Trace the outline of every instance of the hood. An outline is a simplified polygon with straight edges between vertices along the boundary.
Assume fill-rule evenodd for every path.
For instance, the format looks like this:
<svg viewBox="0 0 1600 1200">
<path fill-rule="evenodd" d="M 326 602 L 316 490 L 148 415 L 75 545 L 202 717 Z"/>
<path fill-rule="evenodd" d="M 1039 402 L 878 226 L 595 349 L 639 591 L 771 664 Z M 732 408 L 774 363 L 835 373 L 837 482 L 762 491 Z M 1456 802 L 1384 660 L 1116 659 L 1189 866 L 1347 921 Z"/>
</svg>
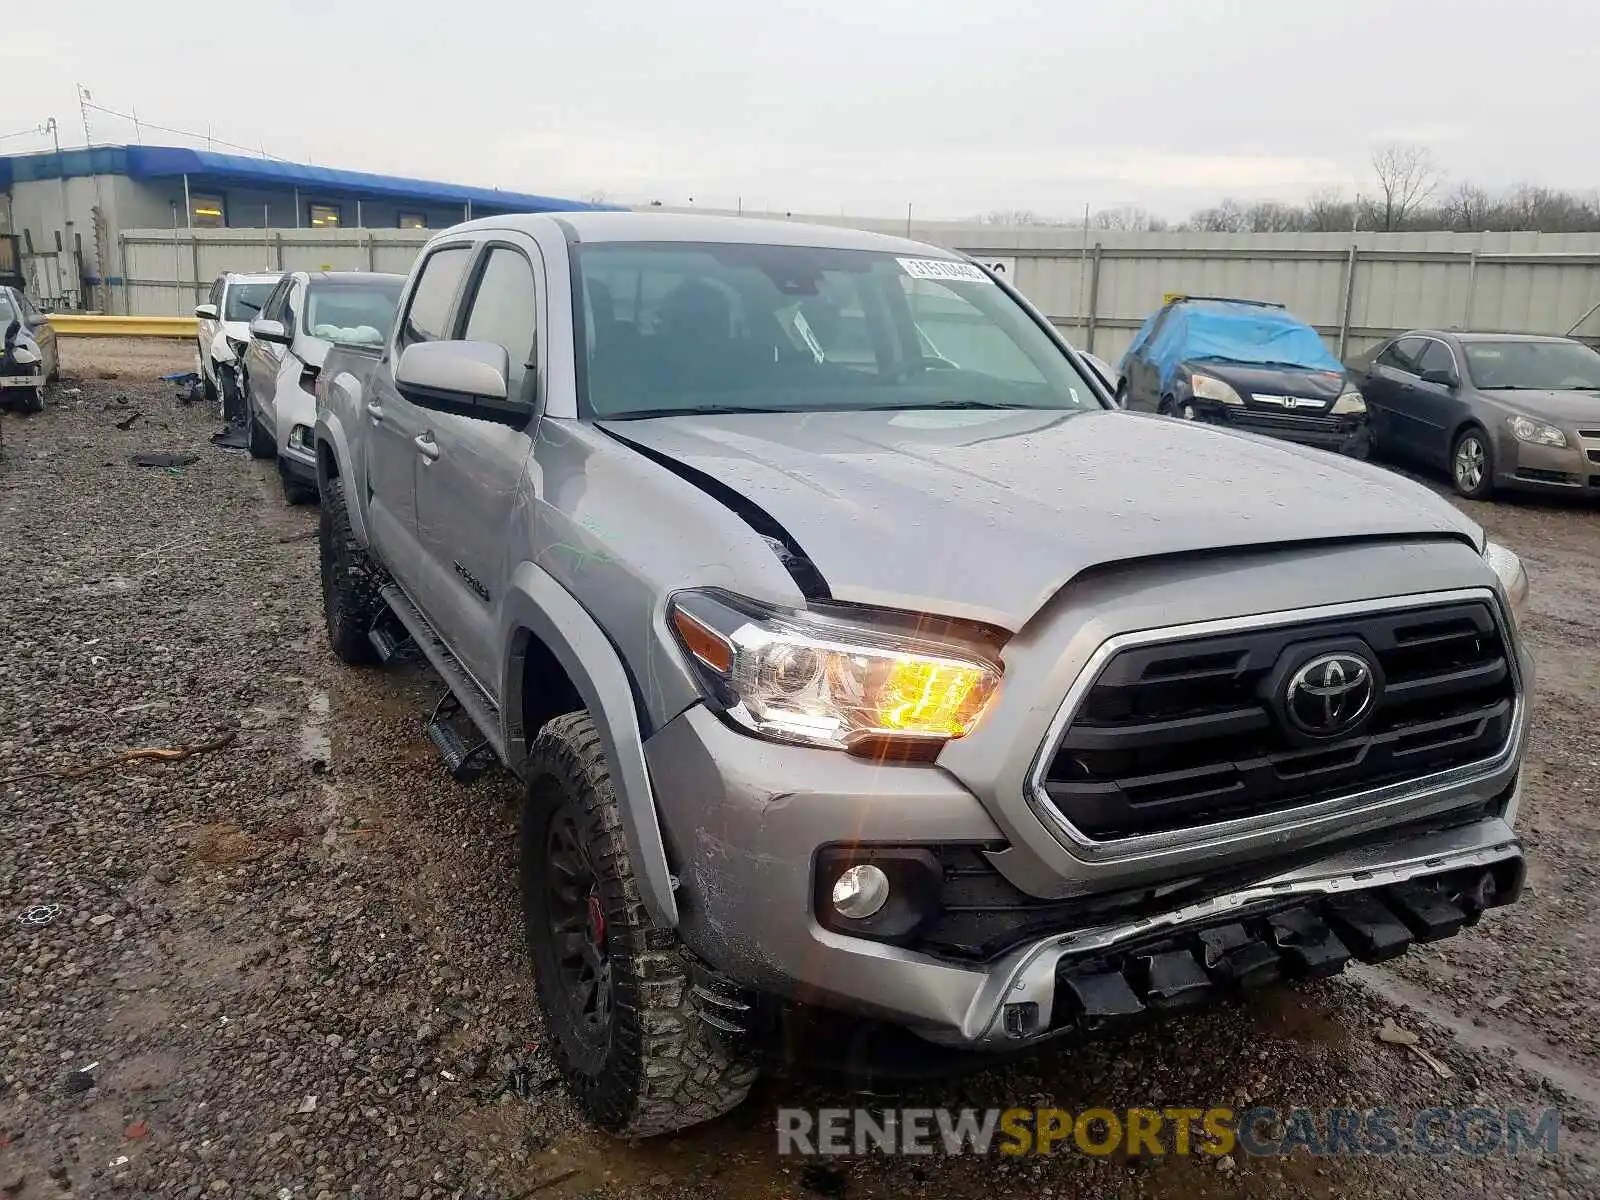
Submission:
<svg viewBox="0 0 1600 1200">
<path fill-rule="evenodd" d="M 1346 387 L 1345 373 L 1296 366 L 1259 364 L 1245 364 L 1216 360 L 1189 360 L 1183 365 L 1192 371 L 1213 376 L 1231 384 L 1248 404 L 1253 394 L 1318 398 L 1332 403 Z"/>
<path fill-rule="evenodd" d="M 1090 567 L 1152 556 L 1355 536 L 1457 536 L 1477 544 L 1478 527 L 1434 493 L 1379 468 L 1267 439 L 1250 438 L 1203 425 L 1122 412 L 919 411 L 693 416 L 599 423 L 611 434 L 711 476 L 760 506 L 788 531 L 840 600 L 978 619 L 1017 630 L 1064 584 Z"/>
<path fill-rule="evenodd" d="M 331 342 L 306 334 L 296 337 L 294 348 L 296 354 L 305 365 L 320 371 L 332 346 Z"/>
<path fill-rule="evenodd" d="M 1580 423 L 1600 427 L 1600 393 L 1587 391 L 1480 389 L 1480 394 L 1514 412 L 1538 419 L 1560 423 Z"/>
<path fill-rule="evenodd" d="M 223 333 L 228 337 L 236 341 L 245 342 L 249 341 L 251 336 L 248 321 L 242 321 L 226 320 L 221 323 Z"/>
</svg>

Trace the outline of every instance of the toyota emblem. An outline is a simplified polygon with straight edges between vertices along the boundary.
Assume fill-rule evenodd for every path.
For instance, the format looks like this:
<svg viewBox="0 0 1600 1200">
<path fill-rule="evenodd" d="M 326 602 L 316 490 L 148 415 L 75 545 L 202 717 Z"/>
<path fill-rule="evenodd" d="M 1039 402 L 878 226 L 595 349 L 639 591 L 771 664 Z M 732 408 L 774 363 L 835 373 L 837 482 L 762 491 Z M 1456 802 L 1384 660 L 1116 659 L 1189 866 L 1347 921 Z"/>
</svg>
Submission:
<svg viewBox="0 0 1600 1200">
<path fill-rule="evenodd" d="M 1369 661 L 1353 653 L 1338 652 L 1319 655 L 1305 663 L 1290 677 L 1284 693 L 1284 708 L 1291 722 L 1305 734 L 1316 737 L 1332 737 L 1349 731 L 1365 717 L 1373 706 L 1376 689 L 1373 667 Z"/>
</svg>

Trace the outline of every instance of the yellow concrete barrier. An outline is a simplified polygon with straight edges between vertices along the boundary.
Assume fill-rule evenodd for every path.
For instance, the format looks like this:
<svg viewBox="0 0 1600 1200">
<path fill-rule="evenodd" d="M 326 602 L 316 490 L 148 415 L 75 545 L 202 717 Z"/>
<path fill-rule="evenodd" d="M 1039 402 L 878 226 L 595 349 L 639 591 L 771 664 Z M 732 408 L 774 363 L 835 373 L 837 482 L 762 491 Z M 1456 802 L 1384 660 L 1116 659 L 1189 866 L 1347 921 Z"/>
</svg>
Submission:
<svg viewBox="0 0 1600 1200">
<path fill-rule="evenodd" d="M 197 319 L 192 316 L 161 317 L 157 316 L 103 315 L 53 313 L 48 315 L 48 322 L 58 335 L 64 337 L 133 337 L 156 338 L 194 338 L 197 333 Z"/>
</svg>

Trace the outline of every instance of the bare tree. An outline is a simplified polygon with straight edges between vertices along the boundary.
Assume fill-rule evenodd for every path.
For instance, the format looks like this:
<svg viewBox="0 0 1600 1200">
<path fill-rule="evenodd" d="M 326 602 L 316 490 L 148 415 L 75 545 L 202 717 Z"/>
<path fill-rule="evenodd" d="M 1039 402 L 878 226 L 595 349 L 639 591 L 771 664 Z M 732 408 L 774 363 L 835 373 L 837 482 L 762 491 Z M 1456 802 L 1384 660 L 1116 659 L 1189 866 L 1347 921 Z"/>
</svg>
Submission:
<svg viewBox="0 0 1600 1200">
<path fill-rule="evenodd" d="M 1091 222 L 1094 228 L 1111 231 L 1165 231 L 1168 227 L 1167 222 L 1140 206 L 1129 204 L 1095 212 Z"/>
<path fill-rule="evenodd" d="M 1264 201 L 1251 205 L 1244 213 L 1244 220 L 1247 229 L 1252 232 L 1294 232 L 1304 228 L 1305 214 L 1304 209 L 1274 201 Z"/>
<path fill-rule="evenodd" d="M 1479 185 L 1464 182 L 1451 191 L 1441 205 L 1441 215 L 1448 228 L 1462 232 L 1477 232 L 1489 229 L 1492 214 L 1495 206 L 1486 190 Z"/>
<path fill-rule="evenodd" d="M 1375 221 L 1382 230 L 1389 231 L 1402 228 L 1410 216 L 1430 198 L 1442 182 L 1443 174 L 1427 147 L 1406 143 L 1394 143 L 1373 148 L 1372 164 L 1378 183 L 1379 194 L 1371 206 Z"/>
<path fill-rule="evenodd" d="M 1244 232 L 1249 228 L 1244 209 L 1233 199 L 1225 199 L 1219 205 L 1196 212 L 1186 224 L 1189 229 L 1206 232 Z"/>
<path fill-rule="evenodd" d="M 1356 205 L 1347 199 L 1336 189 L 1324 189 L 1315 193 L 1309 198 L 1304 211 L 1304 229 L 1315 232 L 1343 232 L 1352 230 L 1355 225 Z"/>
<path fill-rule="evenodd" d="M 1046 217 L 1030 209 L 1005 209 L 992 211 L 981 215 L 976 219 L 980 224 L 1004 226 L 1052 226 L 1062 224 L 1062 222 Z"/>
</svg>

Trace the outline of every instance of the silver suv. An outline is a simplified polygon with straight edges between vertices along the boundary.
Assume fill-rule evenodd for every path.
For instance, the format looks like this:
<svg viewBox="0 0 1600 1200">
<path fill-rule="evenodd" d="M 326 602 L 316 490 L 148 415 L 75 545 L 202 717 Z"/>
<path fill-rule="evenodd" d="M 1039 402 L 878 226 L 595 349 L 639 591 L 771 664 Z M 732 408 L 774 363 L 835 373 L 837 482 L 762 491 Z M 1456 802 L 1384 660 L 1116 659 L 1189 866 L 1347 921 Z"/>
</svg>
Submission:
<svg viewBox="0 0 1600 1200">
<path fill-rule="evenodd" d="M 923 244 L 837 229 L 665 214 L 591 213 L 485 219 L 435 235 L 415 265 L 383 346 L 333 348 L 317 381 L 322 573 L 328 632 L 337 655 L 354 664 L 419 650 L 450 686 L 429 732 L 460 777 L 497 757 L 526 782 L 521 851 L 526 926 L 546 1022 L 567 1083 L 596 1123 L 624 1134 L 654 1134 L 716 1116 L 741 1100 L 758 1070 L 797 1054 L 865 1076 L 903 1064 L 971 1063 L 1286 976 L 1317 976 L 1451 934 L 1519 893 L 1523 855 L 1513 831 L 1532 673 L 1515 625 L 1527 584 L 1519 562 L 1427 489 L 1347 457 L 1125 411 L 1039 312 L 970 260 Z"/>
</svg>

